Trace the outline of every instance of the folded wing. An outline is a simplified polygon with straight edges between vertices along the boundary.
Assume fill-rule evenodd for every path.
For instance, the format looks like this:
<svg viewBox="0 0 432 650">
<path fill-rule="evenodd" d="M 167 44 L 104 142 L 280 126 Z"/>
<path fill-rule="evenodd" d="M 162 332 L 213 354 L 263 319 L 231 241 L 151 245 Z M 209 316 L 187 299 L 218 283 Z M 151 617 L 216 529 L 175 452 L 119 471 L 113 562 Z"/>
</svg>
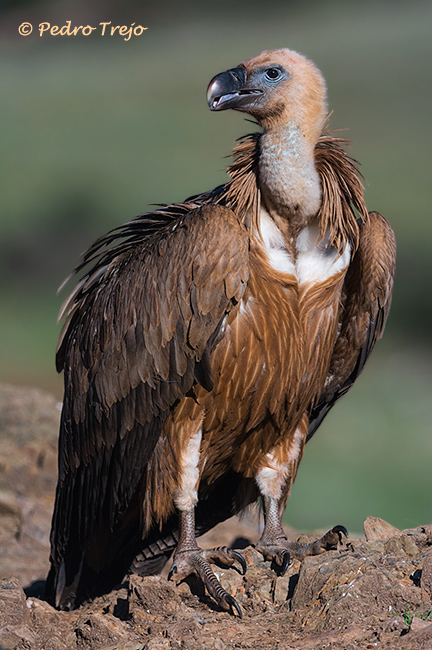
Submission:
<svg viewBox="0 0 432 650">
<path fill-rule="evenodd" d="M 47 585 L 48 597 L 57 605 L 74 604 L 75 595 L 85 591 L 84 581 L 90 581 L 92 572 L 99 573 L 110 565 L 110 581 L 116 573 L 120 579 L 134 555 L 133 538 L 140 538 L 140 491 L 145 490 L 143 475 L 170 409 L 198 382 L 208 390 L 212 389 L 212 375 L 209 356 L 217 340 L 222 319 L 242 297 L 248 277 L 248 235 L 231 210 L 218 206 L 196 207 L 188 204 L 145 215 L 95 244 L 87 255 L 82 266 L 91 265 L 62 309 L 66 320 L 60 339 L 57 360 L 58 370 L 64 370 L 65 392 L 59 440 L 59 476 L 51 537 L 51 569 Z"/>
<path fill-rule="evenodd" d="M 311 405 L 308 439 L 310 439 L 334 404 L 351 388 L 362 370 L 376 342 L 382 335 L 390 308 L 396 257 L 396 244 L 393 230 L 385 218 L 377 212 L 371 212 L 365 222 L 359 221 L 360 230 L 359 245 L 348 270 L 344 286 L 339 335 L 335 344 L 324 390 L 316 404 Z"/>
</svg>

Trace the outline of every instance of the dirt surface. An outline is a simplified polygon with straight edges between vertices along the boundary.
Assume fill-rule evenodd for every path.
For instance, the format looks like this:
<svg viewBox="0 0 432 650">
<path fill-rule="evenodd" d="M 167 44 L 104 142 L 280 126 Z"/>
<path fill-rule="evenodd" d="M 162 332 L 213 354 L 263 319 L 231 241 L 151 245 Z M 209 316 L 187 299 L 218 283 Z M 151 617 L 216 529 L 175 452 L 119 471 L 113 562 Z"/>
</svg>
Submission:
<svg viewBox="0 0 432 650">
<path fill-rule="evenodd" d="M 380 519 L 369 517 L 365 523 L 365 538 L 350 540 L 340 549 L 292 563 L 284 577 L 278 577 L 249 543 L 258 537 L 256 521 L 232 519 L 199 540 L 203 547 L 232 543 L 241 549 L 249 567 L 244 577 L 233 569 L 215 569 L 223 585 L 238 601 L 243 611 L 243 618 L 218 610 L 209 597 L 184 583 L 177 586 L 162 576 L 143 578 L 131 576 L 116 590 L 72 612 L 58 612 L 41 599 L 43 584 L 48 568 L 50 518 L 53 504 L 56 475 L 56 448 L 60 410 L 54 398 L 39 390 L 0 386 L 0 650 L 25 649 L 64 650 L 68 649 L 131 650 L 199 649 L 222 650 L 226 648 L 298 650 L 378 648 L 415 650 L 432 648 L 432 524 L 401 532 Z M 287 531 L 291 539 L 297 538 L 293 531 Z"/>
</svg>

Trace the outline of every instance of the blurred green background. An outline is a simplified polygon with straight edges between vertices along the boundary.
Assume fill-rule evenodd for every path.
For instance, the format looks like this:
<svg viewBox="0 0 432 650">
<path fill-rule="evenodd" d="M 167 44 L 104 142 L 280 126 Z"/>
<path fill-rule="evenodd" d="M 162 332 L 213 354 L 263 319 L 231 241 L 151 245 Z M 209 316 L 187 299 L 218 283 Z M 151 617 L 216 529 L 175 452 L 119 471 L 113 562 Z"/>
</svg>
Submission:
<svg viewBox="0 0 432 650">
<path fill-rule="evenodd" d="M 80 254 L 98 235 L 142 212 L 152 203 L 178 201 L 225 181 L 226 156 L 230 153 L 236 138 L 256 128 L 234 113 L 210 114 L 205 101 L 206 85 L 213 75 L 268 48 L 291 47 L 313 59 L 327 79 L 332 128 L 348 128 L 352 155 L 362 162 L 368 208 L 379 210 L 391 221 L 398 240 L 398 266 L 392 311 L 385 336 L 353 391 L 336 406 L 306 450 L 285 516 L 288 524 L 304 531 L 340 523 L 358 532 L 366 515 L 380 516 L 398 527 L 413 527 L 430 521 L 432 440 L 431 261 L 432 221 L 430 215 L 430 77 L 432 4 L 423 2 L 329 0 L 325 2 L 218 2 L 217 6 L 196 2 L 89 3 L 68 1 L 4 3 L 0 15 L 1 150 L 0 197 L 0 382 L 45 387 L 61 397 L 61 379 L 54 371 L 54 352 L 59 329 L 55 319 L 63 297 L 56 296 L 56 288 L 75 265 Z M 112 20 L 112 25 L 138 23 L 148 28 L 140 37 L 100 36 L 98 30 L 88 37 L 39 36 L 36 25 L 45 21 L 61 26 L 68 20 L 75 26 Z M 36 27 L 28 37 L 18 36 L 18 26 L 26 20 Z"/>
</svg>

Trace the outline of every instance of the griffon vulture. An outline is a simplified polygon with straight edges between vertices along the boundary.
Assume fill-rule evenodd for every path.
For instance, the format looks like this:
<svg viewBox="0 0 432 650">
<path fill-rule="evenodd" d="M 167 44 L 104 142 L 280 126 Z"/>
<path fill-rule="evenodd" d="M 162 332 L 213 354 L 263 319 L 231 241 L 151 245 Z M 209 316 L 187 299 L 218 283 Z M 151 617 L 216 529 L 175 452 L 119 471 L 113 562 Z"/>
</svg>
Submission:
<svg viewBox="0 0 432 650">
<path fill-rule="evenodd" d="M 390 225 L 378 212 L 367 213 L 357 166 L 341 146 L 346 142 L 323 132 L 327 114 L 325 81 L 313 63 L 292 50 L 266 51 L 215 77 L 209 83 L 207 99 L 212 112 L 229 108 L 249 114 L 263 129 L 242 139 L 236 146 L 226 185 L 140 216 L 94 242 L 76 270 L 84 273 L 60 312 L 65 321 L 58 346 L 57 369 L 64 372 L 64 398 L 59 441 L 59 473 L 51 536 L 51 568 L 47 582 L 47 596 L 57 607 L 70 608 L 120 582 L 131 571 L 146 575 L 159 572 L 175 548 L 170 575 L 179 580 L 195 573 L 222 608 L 241 610 L 233 597 L 224 590 L 210 567 L 211 562 L 246 565 L 240 554 L 227 548 L 200 550 L 195 538 L 261 497 L 265 526 L 256 548 L 283 573 L 291 554 L 300 558 L 334 547 L 346 531 L 338 525 L 313 544 L 288 543 L 280 521 L 306 444 L 333 405 L 355 382 L 383 329 L 390 306 L 395 260 L 395 239 Z"/>
</svg>

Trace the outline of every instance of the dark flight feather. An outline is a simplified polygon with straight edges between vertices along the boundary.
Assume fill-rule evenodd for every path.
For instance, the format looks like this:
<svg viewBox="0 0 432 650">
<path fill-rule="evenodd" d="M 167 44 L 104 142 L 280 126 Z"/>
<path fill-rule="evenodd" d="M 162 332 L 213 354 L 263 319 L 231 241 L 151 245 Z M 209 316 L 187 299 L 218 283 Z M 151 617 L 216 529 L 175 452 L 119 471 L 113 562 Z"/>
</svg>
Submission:
<svg viewBox="0 0 432 650">
<path fill-rule="evenodd" d="M 66 320 L 57 355 L 58 368 L 64 370 L 65 394 L 59 440 L 59 475 L 52 529 L 53 569 L 48 580 L 48 590 L 61 591 L 57 579 L 63 557 L 67 558 L 66 581 L 74 592 L 83 590 L 82 580 L 88 580 L 92 567 L 82 565 L 82 557 L 104 556 L 107 562 L 117 555 L 124 539 L 131 508 L 140 490 L 145 490 L 143 471 L 153 452 L 169 410 L 199 380 L 208 391 L 212 385 L 211 369 L 208 357 L 221 320 L 241 297 L 248 279 L 248 234 L 231 210 L 221 207 L 195 207 L 187 213 L 178 215 L 177 210 L 156 215 L 157 230 L 147 214 L 141 229 L 134 223 L 129 237 L 129 224 L 125 225 L 126 239 L 103 253 L 100 248 L 113 243 L 112 235 L 92 247 L 84 259 L 93 265 L 64 308 Z M 216 272 L 206 279 L 206 289 L 212 297 L 208 303 L 195 297 L 202 281 L 194 262 L 205 249 L 210 260 L 214 250 Z M 238 278 L 227 293 L 225 281 L 227 275 Z M 219 241 L 231 238 L 223 252 L 218 249 Z M 104 541 L 111 534 L 108 550 Z"/>
</svg>

